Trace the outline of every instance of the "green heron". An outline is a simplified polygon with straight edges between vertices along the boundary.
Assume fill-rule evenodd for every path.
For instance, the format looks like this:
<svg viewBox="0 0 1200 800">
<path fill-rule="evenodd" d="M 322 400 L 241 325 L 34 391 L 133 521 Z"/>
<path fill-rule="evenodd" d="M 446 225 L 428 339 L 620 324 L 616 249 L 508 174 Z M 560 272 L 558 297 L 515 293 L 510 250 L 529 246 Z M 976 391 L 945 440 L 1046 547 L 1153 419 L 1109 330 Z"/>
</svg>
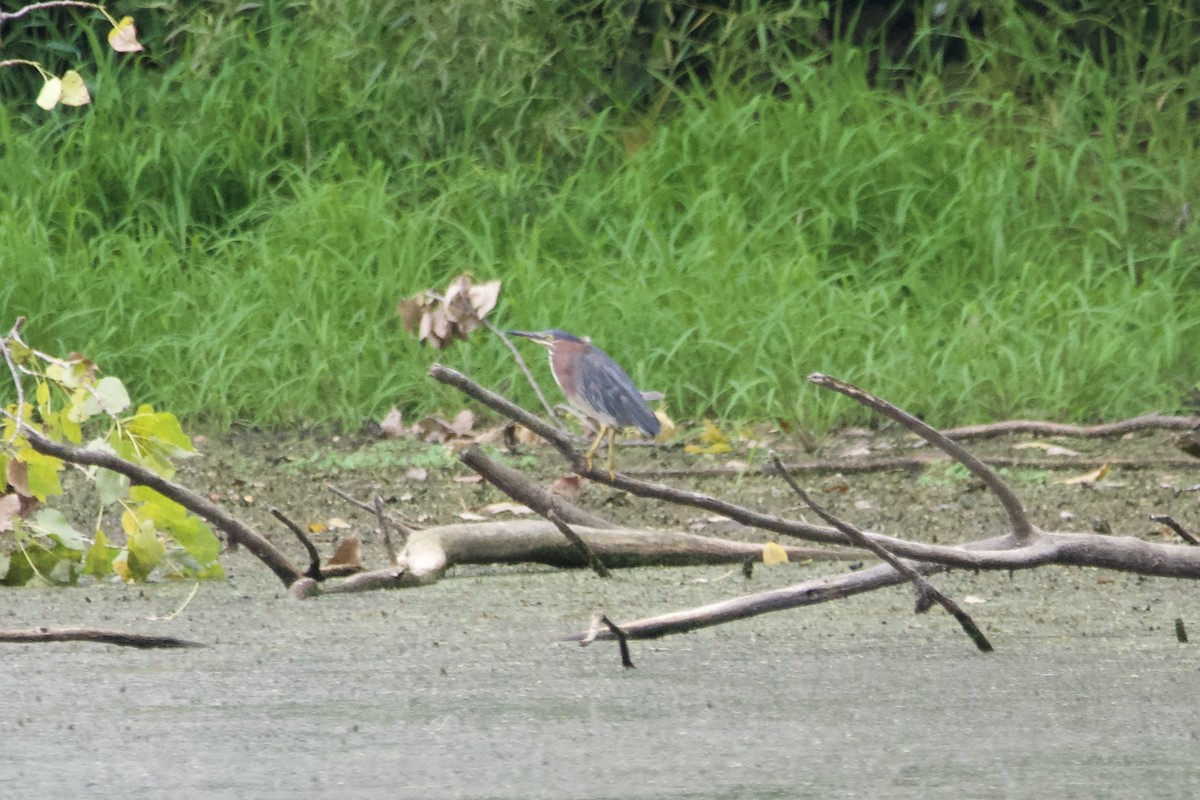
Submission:
<svg viewBox="0 0 1200 800">
<path fill-rule="evenodd" d="M 570 403 L 600 426 L 600 431 L 586 454 L 587 466 L 591 471 L 594 456 L 605 435 L 609 436 L 608 470 L 611 478 L 614 474 L 614 442 L 617 432 L 623 427 L 634 427 L 651 438 L 660 432 L 660 423 L 633 381 L 623 368 L 604 352 L 586 340 L 557 329 L 538 332 L 508 331 L 512 335 L 528 338 L 548 348 L 552 373 L 557 383 Z"/>
</svg>

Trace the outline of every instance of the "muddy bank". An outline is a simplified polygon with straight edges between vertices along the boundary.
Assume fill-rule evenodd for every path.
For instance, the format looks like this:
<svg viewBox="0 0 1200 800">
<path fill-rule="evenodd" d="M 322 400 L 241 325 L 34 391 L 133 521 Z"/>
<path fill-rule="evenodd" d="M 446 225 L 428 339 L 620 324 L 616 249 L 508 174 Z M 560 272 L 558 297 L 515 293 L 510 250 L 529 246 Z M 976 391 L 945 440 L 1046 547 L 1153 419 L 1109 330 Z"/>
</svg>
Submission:
<svg viewBox="0 0 1200 800">
<path fill-rule="evenodd" d="M 998 650 L 981 656 L 952 621 L 940 613 L 912 616 L 910 590 L 898 588 L 659 641 L 633 643 L 634 670 L 621 670 L 612 646 L 579 647 L 557 639 L 584 626 L 595 609 L 626 620 L 840 571 L 841 563 L 756 568 L 752 579 L 722 566 L 625 571 L 616 579 L 538 568 L 473 568 L 423 589 L 288 602 L 275 578 L 244 552 L 225 556 L 230 580 L 202 585 L 181 614 L 167 621 L 193 587 L 179 584 L 7 590 L 0 594 L 2 627 L 92 625 L 174 635 L 209 643 L 203 651 L 144 651 L 85 644 L 11 645 L 0 648 L 6 713 L 0 716 L 0 775 L 7 797 L 47 797 L 87 791 L 99 796 L 519 798 L 800 797 L 1193 797 L 1200 787 L 1194 702 L 1200 687 L 1200 659 L 1174 635 L 1176 618 L 1200 638 L 1200 597 L 1189 584 L 1071 568 L 1051 568 L 1011 575 L 952 573 L 935 581 L 964 601 Z M 453 481 L 460 469 L 425 449 L 383 448 L 367 441 L 261 436 L 210 439 L 181 478 L 228 503 L 300 559 L 300 550 L 265 512 L 276 504 L 306 523 L 346 520 L 318 536 L 324 546 L 354 530 L 364 535 L 368 559 L 383 560 L 368 518 L 321 489 L 330 480 L 362 497 L 378 490 L 395 508 L 442 523 L 502 498 L 480 485 Z M 994 500 L 948 469 L 810 478 L 826 503 L 864 527 L 945 543 L 993 533 L 1005 521 Z M 1198 493 L 1177 491 L 1200 482 L 1200 469 L 1115 469 L 1101 486 L 1056 484 L 1065 474 L 1015 470 L 1011 476 L 1039 525 L 1087 531 L 1102 521 L 1115 532 L 1161 538 L 1148 513 L 1170 513 L 1195 526 Z M 644 504 L 591 487 L 580 502 L 621 522 L 696 528 L 759 540 L 692 512 Z M 774 480 L 709 476 L 689 485 L 773 510 L 793 508 L 796 501 Z M 1148 434 L 1120 443 L 1069 443 L 1076 450 L 1168 452 L 1168 437 Z M 640 467 L 677 466 L 677 454 L 636 453 Z M 549 479 L 559 471 L 538 452 L 525 465 Z M 986 444 L 1011 452 L 1012 441 Z"/>
</svg>

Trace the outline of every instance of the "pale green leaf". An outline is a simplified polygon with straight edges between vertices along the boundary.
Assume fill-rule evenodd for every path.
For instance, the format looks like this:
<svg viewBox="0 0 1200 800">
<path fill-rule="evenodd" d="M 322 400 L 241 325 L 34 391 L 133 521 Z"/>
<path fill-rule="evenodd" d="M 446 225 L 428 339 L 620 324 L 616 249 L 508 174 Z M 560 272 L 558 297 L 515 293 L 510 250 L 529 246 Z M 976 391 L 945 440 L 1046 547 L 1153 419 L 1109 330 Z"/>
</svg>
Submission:
<svg viewBox="0 0 1200 800">
<path fill-rule="evenodd" d="M 63 88 L 61 79 L 53 77 L 45 81 L 45 82 L 36 99 L 36 104 L 43 109 L 48 111 L 54 108 L 58 104 L 61 97 Z"/>
<path fill-rule="evenodd" d="M 102 412 L 115 415 L 127 409 L 131 404 L 131 400 L 122 382 L 117 377 L 107 376 L 98 381 L 93 389 L 83 401 L 82 406 L 83 411 L 90 416 Z"/>
<path fill-rule="evenodd" d="M 38 533 L 51 538 L 71 550 L 84 550 L 85 544 L 82 534 L 73 528 L 61 511 L 51 508 L 43 508 L 36 512 L 31 518 L 26 521 L 27 526 Z"/>
</svg>

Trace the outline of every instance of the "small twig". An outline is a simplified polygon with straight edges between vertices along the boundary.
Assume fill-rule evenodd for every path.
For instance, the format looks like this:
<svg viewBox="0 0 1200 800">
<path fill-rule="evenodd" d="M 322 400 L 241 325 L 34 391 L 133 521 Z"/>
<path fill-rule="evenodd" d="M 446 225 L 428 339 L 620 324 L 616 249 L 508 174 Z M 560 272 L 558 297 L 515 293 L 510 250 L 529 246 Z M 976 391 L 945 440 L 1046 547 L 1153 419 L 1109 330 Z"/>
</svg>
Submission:
<svg viewBox="0 0 1200 800">
<path fill-rule="evenodd" d="M 1036 531 L 1030 521 L 1021 501 L 997 473 L 956 442 L 905 411 L 855 386 L 820 373 L 813 373 L 808 376 L 809 382 L 840 393 L 881 414 L 899 423 L 909 430 L 950 455 L 995 493 L 1008 515 L 1013 535 L 1017 540 L 1026 543 L 1034 538 Z"/>
<path fill-rule="evenodd" d="M 564 521 L 552 509 L 545 513 L 546 519 L 553 523 L 569 542 L 582 554 L 590 568 L 601 578 L 610 578 L 611 574 L 589 545 Z"/>
<path fill-rule="evenodd" d="M 310 563 L 308 568 L 303 574 L 318 581 L 324 580 L 321 568 L 321 561 L 319 553 L 314 544 L 300 526 L 276 507 L 270 507 L 269 512 L 292 532 L 304 547 L 309 557 Z"/>
<path fill-rule="evenodd" d="M 812 499 L 788 472 L 777 454 L 772 454 L 772 458 L 778 472 L 803 502 L 825 521 L 838 529 L 856 544 L 870 550 L 882 560 L 913 583 L 918 595 L 916 612 L 921 613 L 929 608 L 932 602 L 936 602 L 955 618 L 980 651 L 991 652 L 993 647 L 969 615 L 951 599 L 939 590 L 914 568 L 893 555 L 854 526 L 830 514 Z"/>
<path fill-rule="evenodd" d="M 618 640 L 622 666 L 627 669 L 631 669 L 635 667 L 631 659 L 626 635 L 622 629 L 608 619 L 603 613 L 597 612 L 593 617 L 587 635 L 580 640 L 580 646 L 586 646 L 593 642 L 599 634 L 602 625 Z"/>
<path fill-rule="evenodd" d="M 25 320 L 25 316 L 18 316 L 7 337 L 0 337 L 0 349 L 3 353 L 4 358 L 10 372 L 17 396 L 16 413 L 13 419 L 19 422 L 24 419 L 25 396 L 20 373 L 10 351 L 9 340 L 18 336 L 20 327 Z M 8 440 L 8 444 L 13 444 L 20 431 L 20 424 L 13 426 L 12 432 Z M 4 416 L 9 416 L 5 411 Z"/>
<path fill-rule="evenodd" d="M 165 616 L 150 616 L 146 618 L 149 621 L 169 621 L 174 619 L 185 610 L 197 593 L 200 585 L 198 580 L 194 585 L 190 593 L 180 606 L 176 608 L 173 612 Z"/>
<path fill-rule="evenodd" d="M 6 12 L 0 11 L 0 25 L 12 20 L 19 18 L 36 11 L 60 7 L 79 7 L 99 10 L 103 13 L 104 9 L 100 4 L 78 0 L 47 0 L 43 2 L 36 2 L 20 8 L 13 12 Z"/>
<path fill-rule="evenodd" d="M 486 481 L 517 502 L 544 516 L 551 511 L 567 523 L 596 528 L 616 528 L 613 523 L 591 512 L 581 508 L 533 483 L 518 470 L 506 466 L 489 457 L 480 446 L 473 445 L 459 453 L 459 460 L 482 476 Z"/>
<path fill-rule="evenodd" d="M 369 513 L 376 513 L 373 505 L 362 502 L 341 489 L 332 484 L 326 484 L 326 488 L 347 502 Z M 420 525 L 406 518 L 402 522 L 389 513 L 387 517 L 388 521 L 397 532 L 406 537 L 413 531 L 424 529 L 425 526 Z"/>
<path fill-rule="evenodd" d="M 499 337 L 512 354 L 518 365 L 526 377 L 553 423 L 558 429 L 565 432 L 566 429 L 561 420 L 554 411 L 519 351 L 512 341 L 502 330 L 486 319 L 481 319 L 482 324 L 487 327 L 489 331 Z"/>
<path fill-rule="evenodd" d="M 1153 521 L 1157 522 L 1166 526 L 1176 533 L 1179 537 L 1191 545 L 1200 545 L 1200 539 L 1183 527 L 1169 515 L 1155 514 L 1148 517 Z"/>
<path fill-rule="evenodd" d="M 180 639 L 175 637 L 130 633 L 120 631 L 91 628 L 72 628 L 52 629 L 41 627 L 33 629 L 9 631 L 0 630 L 0 642 L 22 642 L 29 643 L 79 641 L 88 641 L 144 649 L 162 648 L 166 649 L 207 647 L 202 643 Z"/>
<path fill-rule="evenodd" d="M 390 534 L 390 524 L 385 514 L 383 498 L 379 494 L 375 494 L 373 498 L 373 505 L 386 550 L 390 565 L 395 566 L 398 564 L 398 557 L 397 552 L 392 542 Z M 405 537 L 403 531 L 397 531 L 403 537 Z"/>
</svg>

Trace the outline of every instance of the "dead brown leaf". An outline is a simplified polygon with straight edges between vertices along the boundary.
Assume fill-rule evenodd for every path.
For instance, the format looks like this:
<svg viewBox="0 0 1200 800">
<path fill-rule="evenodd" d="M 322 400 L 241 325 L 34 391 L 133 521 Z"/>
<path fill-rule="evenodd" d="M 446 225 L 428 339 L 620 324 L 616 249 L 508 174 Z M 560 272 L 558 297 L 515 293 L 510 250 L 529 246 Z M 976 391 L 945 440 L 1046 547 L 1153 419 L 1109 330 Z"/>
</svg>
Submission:
<svg viewBox="0 0 1200 800">
<path fill-rule="evenodd" d="M 490 504 L 480 509 L 480 513 L 489 516 L 493 516 L 505 513 L 516 515 L 527 515 L 533 513 L 528 506 L 509 501 L 502 501 Z"/>
<path fill-rule="evenodd" d="M 356 534 L 348 537 L 339 544 L 334 553 L 327 562 L 326 566 L 361 566 L 360 547 L 360 540 Z"/>
<path fill-rule="evenodd" d="M 397 439 L 405 436 L 409 433 L 404 427 L 402 414 L 398 408 L 393 406 L 385 415 L 380 424 L 380 429 L 384 438 L 391 439 Z"/>
<path fill-rule="evenodd" d="M 14 493 L 5 495 L 0 498 L 0 532 L 8 531 L 12 531 L 14 526 L 13 521 L 20 517 L 21 504 L 21 500 L 20 496 Z"/>
<path fill-rule="evenodd" d="M 1012 445 L 1013 449 L 1037 449 L 1041 450 L 1048 456 L 1057 456 L 1072 457 L 1079 456 L 1079 453 L 1063 446 L 1047 442 L 1035 441 L 1029 441 Z"/>
<path fill-rule="evenodd" d="M 583 493 L 585 486 L 583 479 L 577 475 L 566 475 L 558 478 L 553 481 L 547 489 L 552 494 L 569 499 L 573 499 L 578 497 Z"/>
<path fill-rule="evenodd" d="M 463 437 L 468 436 L 471 432 L 475 423 L 475 416 L 473 412 L 468 409 L 462 409 L 449 424 L 450 429 L 455 432 L 458 436 Z"/>
<path fill-rule="evenodd" d="M 8 461 L 6 472 L 6 478 L 8 483 L 16 493 L 27 498 L 31 496 L 28 484 L 27 469 L 27 463 L 13 458 Z"/>
</svg>

